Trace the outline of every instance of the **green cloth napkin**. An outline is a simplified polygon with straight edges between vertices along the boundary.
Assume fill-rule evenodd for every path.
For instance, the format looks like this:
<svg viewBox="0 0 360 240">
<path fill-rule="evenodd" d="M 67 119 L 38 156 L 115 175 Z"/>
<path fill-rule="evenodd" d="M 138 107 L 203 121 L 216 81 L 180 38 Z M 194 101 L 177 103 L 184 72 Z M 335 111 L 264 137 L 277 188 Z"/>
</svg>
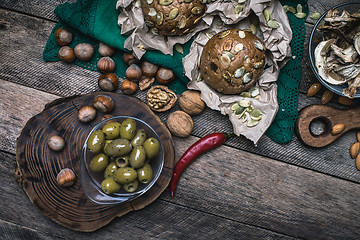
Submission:
<svg viewBox="0 0 360 240">
<path fill-rule="evenodd" d="M 121 30 L 117 23 L 119 12 L 115 7 L 117 0 L 79 0 L 74 3 L 65 3 L 59 6 L 55 9 L 55 13 L 60 19 L 52 31 L 43 52 L 43 61 L 59 61 L 57 54 L 59 47 L 55 40 L 54 34 L 56 30 L 62 27 L 69 29 L 74 34 L 74 39 L 70 46 L 74 48 L 78 43 L 85 42 L 92 44 L 95 48 L 95 54 L 89 62 L 85 62 L 80 60 L 75 60 L 74 64 L 90 70 L 97 71 L 96 63 L 101 57 L 97 51 L 99 42 L 103 42 L 120 50 L 112 57 L 116 63 L 115 73 L 121 77 L 125 77 L 126 66 L 122 59 L 123 51 L 129 51 L 123 47 L 127 36 L 121 35 Z M 288 13 L 289 20 L 293 31 L 293 39 L 291 42 L 292 54 L 297 57 L 289 61 L 284 68 L 282 68 L 277 82 L 278 86 L 278 93 L 279 111 L 274 121 L 266 133 L 271 139 L 279 143 L 286 143 L 292 140 L 294 129 L 294 124 L 298 115 L 297 109 L 298 93 L 298 86 L 301 79 L 301 67 L 300 63 L 303 53 L 303 44 L 305 36 L 305 19 L 297 19 L 292 13 Z M 145 53 L 143 59 L 173 70 L 177 77 L 176 80 L 169 84 L 169 88 L 179 94 L 187 89 L 186 84 L 190 81 L 184 74 L 182 63 L 182 58 L 188 54 L 192 40 L 182 45 L 184 52 L 181 54 L 175 50 L 173 56 L 163 54 L 159 51 L 155 50 L 150 50 Z M 303 12 L 308 13 L 307 0 L 301 0 L 293 1 L 289 0 L 280 2 L 284 5 L 295 6 L 300 3 L 303 7 Z"/>
</svg>

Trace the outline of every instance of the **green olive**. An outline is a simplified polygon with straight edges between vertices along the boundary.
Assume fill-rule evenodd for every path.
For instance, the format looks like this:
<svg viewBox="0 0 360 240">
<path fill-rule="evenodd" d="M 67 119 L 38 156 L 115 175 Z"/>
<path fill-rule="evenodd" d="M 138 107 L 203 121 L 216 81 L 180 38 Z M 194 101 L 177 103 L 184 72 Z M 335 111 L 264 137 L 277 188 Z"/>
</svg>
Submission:
<svg viewBox="0 0 360 240">
<path fill-rule="evenodd" d="M 133 149 L 130 154 L 129 160 L 130 166 L 134 168 L 138 168 L 142 166 L 144 163 L 146 159 L 146 152 L 143 146 L 138 146 L 134 148 Z"/>
<path fill-rule="evenodd" d="M 136 123 L 134 119 L 128 118 L 122 122 L 120 128 L 120 134 L 121 138 L 123 138 L 129 140 L 129 141 L 133 139 L 136 133 Z"/>
<path fill-rule="evenodd" d="M 107 166 L 109 162 L 108 156 L 103 153 L 100 153 L 96 155 L 91 159 L 90 166 L 91 171 L 95 172 L 99 172 L 104 171 Z"/>
<path fill-rule="evenodd" d="M 141 145 L 143 145 L 147 137 L 146 133 L 144 129 L 138 129 L 135 136 L 134 137 L 131 142 L 131 143 L 133 147 Z"/>
<path fill-rule="evenodd" d="M 124 156 L 128 154 L 132 149 L 131 145 L 129 141 L 130 140 L 118 138 L 120 139 L 118 139 L 112 140 L 109 144 L 108 143 L 104 149 L 104 152 L 106 155 L 115 157 L 120 156 Z"/>
<path fill-rule="evenodd" d="M 139 184 L 137 180 L 135 179 L 133 182 L 127 183 L 123 185 L 123 187 L 126 192 L 131 192 L 129 193 L 135 192 L 138 187 Z"/>
<path fill-rule="evenodd" d="M 105 137 L 104 133 L 100 130 L 95 130 L 97 131 L 92 132 L 87 142 L 87 147 L 91 152 L 96 153 L 100 152 L 102 150 L 105 143 Z"/>
<path fill-rule="evenodd" d="M 127 167 L 123 167 L 125 168 L 119 168 L 115 171 L 114 176 L 114 180 L 119 183 L 122 184 L 124 184 L 132 182 L 137 178 L 137 173 L 133 168 Z"/>
<path fill-rule="evenodd" d="M 101 184 L 101 188 L 105 194 L 111 194 L 117 192 L 121 189 L 121 185 L 116 182 L 112 177 L 109 177 L 104 179 Z"/>
<path fill-rule="evenodd" d="M 108 139 L 114 139 L 119 138 L 120 134 L 120 123 L 116 122 L 111 122 L 107 123 L 103 126 L 102 131 L 105 135 L 105 138 Z"/>
<path fill-rule="evenodd" d="M 129 164 L 129 155 L 121 157 L 116 157 L 115 160 L 116 165 L 119 167 L 127 167 Z"/>
<path fill-rule="evenodd" d="M 158 153 L 160 148 L 160 144 L 158 140 L 152 137 L 150 138 L 149 138 L 145 141 L 143 146 L 144 146 L 147 156 L 148 159 L 151 159 L 155 157 Z"/>
<path fill-rule="evenodd" d="M 110 162 L 105 169 L 104 174 L 104 178 L 113 177 L 115 172 L 118 168 L 115 162 Z"/>
<path fill-rule="evenodd" d="M 151 166 L 150 165 L 146 163 L 141 168 L 137 169 L 137 173 L 139 182 L 144 183 L 144 184 L 149 183 L 152 179 L 153 175 L 153 171 Z"/>
</svg>

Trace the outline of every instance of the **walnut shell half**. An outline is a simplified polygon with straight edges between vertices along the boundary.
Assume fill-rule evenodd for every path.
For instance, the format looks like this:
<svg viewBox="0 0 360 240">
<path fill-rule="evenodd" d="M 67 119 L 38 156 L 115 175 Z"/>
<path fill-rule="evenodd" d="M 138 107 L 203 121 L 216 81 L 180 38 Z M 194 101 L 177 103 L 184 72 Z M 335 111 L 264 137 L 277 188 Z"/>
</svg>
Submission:
<svg viewBox="0 0 360 240">
<path fill-rule="evenodd" d="M 163 112 L 168 110 L 176 104 L 177 98 L 176 94 L 165 86 L 161 85 L 151 87 L 147 93 L 147 103 L 152 110 L 155 111 L 159 112 Z"/>
</svg>

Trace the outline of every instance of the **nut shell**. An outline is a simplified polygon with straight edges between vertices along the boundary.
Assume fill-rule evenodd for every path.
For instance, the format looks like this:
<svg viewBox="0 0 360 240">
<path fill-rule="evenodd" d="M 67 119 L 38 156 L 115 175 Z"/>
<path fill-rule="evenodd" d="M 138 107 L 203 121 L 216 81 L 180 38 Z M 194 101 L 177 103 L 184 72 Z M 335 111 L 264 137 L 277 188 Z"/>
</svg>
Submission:
<svg viewBox="0 0 360 240">
<path fill-rule="evenodd" d="M 68 46 L 64 46 L 59 49 L 58 54 L 59 59 L 65 62 L 69 62 L 69 63 L 74 61 L 75 60 L 75 56 L 74 52 L 72 48 Z"/>
<path fill-rule="evenodd" d="M 194 127 L 193 121 L 190 115 L 183 111 L 176 111 L 170 114 L 169 115 L 167 121 L 167 125 L 170 132 L 174 135 L 180 137 L 188 137 L 191 133 Z"/>
<path fill-rule="evenodd" d="M 98 80 L 98 84 L 100 88 L 104 91 L 115 91 L 118 87 L 118 81 L 119 83 L 118 77 L 116 74 L 112 73 L 107 73 L 102 75 L 101 75 Z"/>
<path fill-rule="evenodd" d="M 205 102 L 201 99 L 200 94 L 200 92 L 192 90 L 187 90 L 180 95 L 179 100 L 179 105 L 181 109 L 190 115 L 198 115 L 203 112 L 203 111 L 205 108 Z"/>
<path fill-rule="evenodd" d="M 68 30 L 63 28 L 60 28 L 56 30 L 55 35 L 56 42 L 61 46 L 63 46 L 67 45 L 71 43 L 73 39 L 73 37 L 72 33 Z"/>
<path fill-rule="evenodd" d="M 104 95 L 99 95 L 95 97 L 93 101 L 93 104 L 96 109 L 104 113 L 108 113 L 113 110 L 114 106 L 115 105 L 113 100 L 110 96 Z"/>
<path fill-rule="evenodd" d="M 265 66 L 265 47 L 261 40 L 251 33 L 251 32 L 238 29 L 229 29 L 218 33 L 211 38 L 204 47 L 200 60 L 200 70 L 205 82 L 212 88 L 221 93 L 226 94 L 238 94 L 247 90 L 254 86 L 258 80 Z"/>
<path fill-rule="evenodd" d="M 114 72 L 115 68 L 115 61 L 111 58 L 107 56 L 105 57 L 100 58 L 97 64 L 97 67 L 100 72 L 105 73 L 109 73 Z"/>
<path fill-rule="evenodd" d="M 73 185 L 76 179 L 76 176 L 72 170 L 68 168 L 65 168 L 60 171 L 57 176 L 57 183 L 62 187 L 69 187 Z"/>
<path fill-rule="evenodd" d="M 147 93 L 147 102 L 149 106 L 153 111 L 162 112 L 166 111 L 173 107 L 175 104 L 177 100 L 177 98 L 176 94 L 165 86 L 161 85 L 157 85 L 149 89 Z"/>
<path fill-rule="evenodd" d="M 91 44 L 87 43 L 80 43 L 76 45 L 74 49 L 75 55 L 77 59 L 85 61 L 89 61 L 93 56 L 95 51 L 93 46 Z"/>
</svg>

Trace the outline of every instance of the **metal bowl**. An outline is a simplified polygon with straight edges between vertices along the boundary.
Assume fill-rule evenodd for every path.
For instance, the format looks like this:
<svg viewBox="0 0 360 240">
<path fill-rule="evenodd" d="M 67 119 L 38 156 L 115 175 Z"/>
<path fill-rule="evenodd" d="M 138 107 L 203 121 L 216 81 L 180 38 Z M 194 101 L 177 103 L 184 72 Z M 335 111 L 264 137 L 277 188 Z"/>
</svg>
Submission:
<svg viewBox="0 0 360 240">
<path fill-rule="evenodd" d="M 81 170 L 81 180 L 83 187 L 85 193 L 89 199 L 98 204 L 116 204 L 125 202 L 133 200 L 138 197 L 142 195 L 150 189 L 155 183 L 158 179 L 162 171 L 164 163 L 164 152 L 162 144 L 160 139 L 158 135 L 152 127 L 145 122 L 139 119 L 133 117 L 125 116 L 116 116 L 105 120 L 96 125 L 90 132 L 87 138 L 83 147 L 82 153 Z M 145 184 L 140 183 L 136 191 L 131 193 L 129 193 L 122 189 L 118 192 L 109 195 L 104 193 L 101 188 L 101 183 L 104 179 L 103 172 L 99 173 L 94 173 L 89 169 L 90 161 L 96 154 L 92 153 L 87 147 L 87 142 L 91 134 L 95 131 L 101 129 L 109 121 L 116 121 L 120 123 L 129 118 L 134 119 L 137 125 L 137 129 L 142 128 L 146 131 L 147 138 L 152 137 L 156 138 L 160 144 L 160 149 L 158 154 L 154 158 L 149 161 L 153 171 L 153 178 L 149 183 Z"/>
<path fill-rule="evenodd" d="M 313 28 L 311 32 L 309 43 L 309 57 L 311 65 L 311 67 L 315 75 L 321 84 L 331 91 L 339 95 L 344 96 L 343 91 L 343 89 L 347 89 L 348 85 L 347 83 L 340 85 L 336 85 L 330 84 L 327 82 L 319 75 L 318 70 L 315 64 L 315 60 L 314 51 L 319 42 L 323 39 L 322 33 L 321 32 L 317 30 L 317 28 L 322 22 L 328 11 L 326 11 L 318 20 Z M 355 11 L 359 11 L 360 7 L 360 2 L 346 2 L 348 3 L 343 3 L 335 6 L 331 9 L 338 9 L 340 13 L 344 10 L 348 11 L 348 12 L 352 13 Z M 360 98 L 360 91 L 358 90 L 355 95 L 354 98 Z"/>
</svg>

